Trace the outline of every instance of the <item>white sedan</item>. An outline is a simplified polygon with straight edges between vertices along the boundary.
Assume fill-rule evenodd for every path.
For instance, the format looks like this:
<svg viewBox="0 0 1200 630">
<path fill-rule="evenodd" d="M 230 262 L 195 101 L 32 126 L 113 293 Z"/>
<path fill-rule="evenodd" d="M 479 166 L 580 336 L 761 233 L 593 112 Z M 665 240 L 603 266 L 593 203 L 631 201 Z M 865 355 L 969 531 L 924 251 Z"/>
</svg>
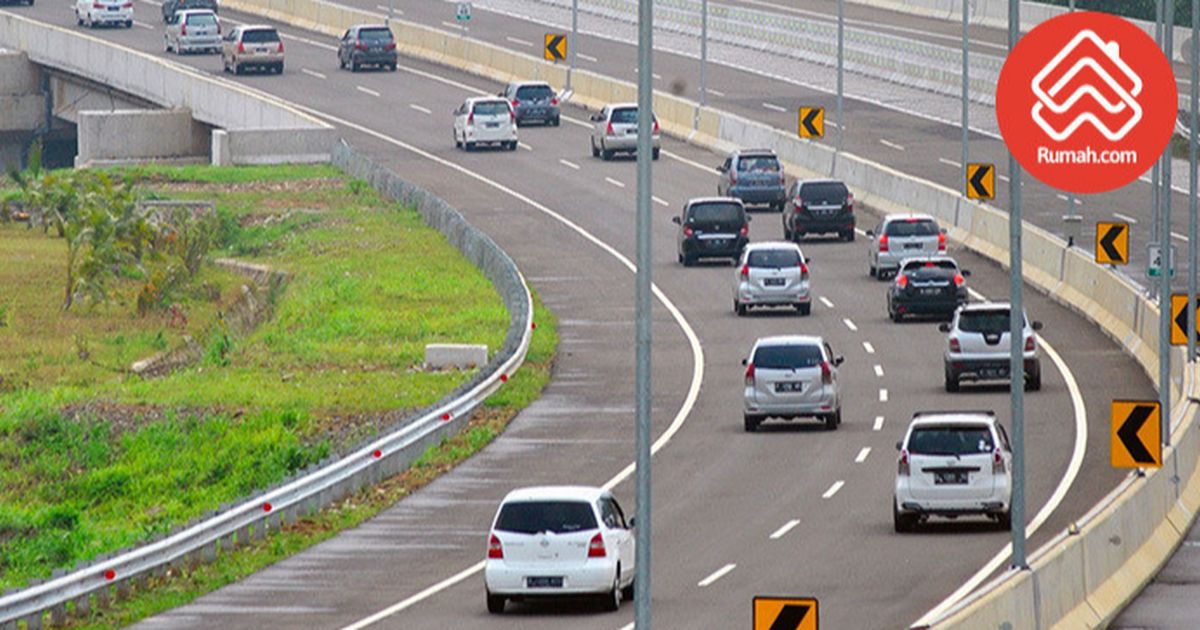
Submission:
<svg viewBox="0 0 1200 630">
<path fill-rule="evenodd" d="M 511 104 L 507 100 L 496 97 L 473 97 L 467 99 L 454 113 L 454 136 L 455 146 L 470 151 L 481 144 L 496 144 L 508 150 L 516 150 L 518 144 L 516 116 Z"/>
</svg>

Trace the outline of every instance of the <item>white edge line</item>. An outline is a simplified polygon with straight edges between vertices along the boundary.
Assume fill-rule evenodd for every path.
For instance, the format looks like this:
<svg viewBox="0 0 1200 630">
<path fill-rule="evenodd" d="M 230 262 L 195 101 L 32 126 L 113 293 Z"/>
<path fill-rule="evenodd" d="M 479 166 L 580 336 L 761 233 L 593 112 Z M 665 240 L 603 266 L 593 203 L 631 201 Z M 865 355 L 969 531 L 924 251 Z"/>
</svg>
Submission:
<svg viewBox="0 0 1200 630">
<path fill-rule="evenodd" d="M 594 63 L 596 63 L 600 60 L 597 58 L 583 53 L 575 52 L 576 56 L 581 59 Z"/>
<path fill-rule="evenodd" d="M 773 540 L 777 540 L 781 538 L 798 525 L 800 521 L 796 519 L 792 519 L 786 523 L 770 535 L 769 538 Z"/>
<path fill-rule="evenodd" d="M 727 564 L 699 582 L 698 582 L 697 586 L 702 588 L 710 585 L 726 575 L 736 568 L 736 564 L 731 563 Z"/>
<path fill-rule="evenodd" d="M 670 204 L 666 201 L 656 196 L 652 196 L 652 201 L 655 203 L 668 208 Z"/>
<path fill-rule="evenodd" d="M 1116 212 L 1111 213 L 1117 218 L 1124 220 L 1132 225 L 1137 223 L 1137 219 L 1127 215 Z"/>
<path fill-rule="evenodd" d="M 564 159 L 558 159 L 559 163 L 565 166 L 574 170 L 580 170 L 581 167 L 579 165 Z"/>
</svg>

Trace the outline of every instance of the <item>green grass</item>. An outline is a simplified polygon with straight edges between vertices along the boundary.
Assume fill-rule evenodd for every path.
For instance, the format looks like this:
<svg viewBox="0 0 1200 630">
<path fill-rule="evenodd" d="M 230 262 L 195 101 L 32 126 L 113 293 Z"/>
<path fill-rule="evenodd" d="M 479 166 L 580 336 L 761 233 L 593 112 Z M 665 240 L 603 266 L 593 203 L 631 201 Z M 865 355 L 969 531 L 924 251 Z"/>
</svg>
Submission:
<svg viewBox="0 0 1200 630">
<path fill-rule="evenodd" d="M 285 476 L 392 423 L 400 413 L 430 404 L 472 376 L 470 371 L 427 372 L 419 368 L 426 342 L 486 343 L 493 352 L 502 344 L 509 317 L 489 282 L 413 211 L 380 198 L 373 190 L 326 167 L 225 169 L 153 167 L 123 170 L 161 198 L 215 200 L 222 223 L 222 251 L 216 252 L 287 271 L 292 279 L 274 301 L 274 316 L 244 337 L 217 335 L 211 321 L 189 312 L 207 356 L 197 364 L 160 379 L 142 380 L 95 364 L 125 364 L 151 350 L 178 343 L 181 332 L 160 333 L 133 318 L 131 308 L 58 314 L 56 296 L 33 285 L 38 275 L 0 263 L 0 338 L 2 366 L 30 375 L 0 394 L 0 588 L 11 587 L 109 551 L 136 544 Z M 545 365 L 523 370 L 487 403 L 487 412 L 509 417 L 537 396 L 546 380 L 555 343 L 552 318 L 542 310 L 531 360 Z M 55 246 L 55 239 L 5 226 L 0 237 L 29 238 L 33 249 Z M 48 334 L 28 336 L 28 302 L 45 300 L 39 317 Z M 74 317 L 81 340 L 61 332 L 61 321 Z M 475 432 L 468 434 L 468 451 L 493 437 Z M 243 280 L 236 276 L 221 284 L 225 293 L 235 293 Z M 0 257 L 28 256 L 24 249 L 4 247 Z M 76 351 L 81 344 L 90 350 L 86 362 Z M 55 269 L 23 264 L 52 275 Z"/>
</svg>

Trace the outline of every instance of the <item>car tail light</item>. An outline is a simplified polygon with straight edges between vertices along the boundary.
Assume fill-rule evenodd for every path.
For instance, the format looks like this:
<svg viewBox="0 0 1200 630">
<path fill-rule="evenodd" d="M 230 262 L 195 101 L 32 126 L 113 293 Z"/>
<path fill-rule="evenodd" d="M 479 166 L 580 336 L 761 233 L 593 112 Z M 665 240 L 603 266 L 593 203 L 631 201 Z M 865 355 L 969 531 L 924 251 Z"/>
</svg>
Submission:
<svg viewBox="0 0 1200 630">
<path fill-rule="evenodd" d="M 284 51 L 284 46 L 282 41 L 278 42 L 277 52 L 282 54 Z"/>
<path fill-rule="evenodd" d="M 606 135 L 607 135 L 611 136 L 615 134 L 611 121 L 607 125 L 606 131 Z"/>
<path fill-rule="evenodd" d="M 946 234 L 938 234 L 938 252 L 946 252 Z"/>
<path fill-rule="evenodd" d="M 472 111 L 468 116 L 466 125 L 470 126 L 474 126 L 474 115 Z"/>
<path fill-rule="evenodd" d="M 216 26 L 217 26 L 217 30 L 216 31 L 218 35 L 221 34 L 221 27 L 219 21 Z"/>
<path fill-rule="evenodd" d="M 390 51 L 395 49 L 396 47 L 396 43 L 394 42 L 390 42 L 385 45 L 385 50 Z"/>
<path fill-rule="evenodd" d="M 494 533 L 490 536 L 487 555 L 488 559 L 503 559 L 504 556 L 502 544 L 499 538 Z"/>
<path fill-rule="evenodd" d="M 655 119 L 653 122 L 653 128 L 652 133 L 655 134 L 659 134 L 660 129 L 658 121 Z"/>
<path fill-rule="evenodd" d="M 742 236 L 747 236 L 748 234 L 748 224 L 743 224 L 739 230 L 739 234 Z"/>
<path fill-rule="evenodd" d="M 553 106 L 557 106 L 559 103 L 557 97 L 552 97 L 550 103 Z"/>
<path fill-rule="evenodd" d="M 888 237 L 886 234 L 879 237 L 879 252 L 889 252 L 888 241 Z"/>
<path fill-rule="evenodd" d="M 124 8 L 129 9 L 133 7 L 133 3 L 131 2 L 127 2 L 122 4 L 122 8 Z"/>
<path fill-rule="evenodd" d="M 898 475 L 903 476 L 909 476 L 910 472 L 909 455 L 907 450 L 901 450 L 898 460 Z"/>
<path fill-rule="evenodd" d="M 515 109 L 510 107 L 509 111 L 510 117 L 510 122 L 514 124 L 516 123 L 516 120 Z"/>
<path fill-rule="evenodd" d="M 743 265 L 740 271 L 740 276 L 743 280 L 747 280 L 749 273 L 749 269 L 748 265 Z"/>
<path fill-rule="evenodd" d="M 737 177 L 736 173 L 731 170 L 730 173 L 730 184 L 732 185 L 736 185 L 737 181 Z"/>
<path fill-rule="evenodd" d="M 94 2 L 92 6 L 94 8 L 99 9 L 104 8 L 104 5 L 99 2 Z"/>
<path fill-rule="evenodd" d="M 519 106 L 519 100 L 514 98 L 511 102 L 512 107 L 515 108 Z"/>
<path fill-rule="evenodd" d="M 1000 448 L 995 448 L 993 455 L 992 470 L 993 474 L 1002 474 L 1006 472 L 1006 465 Z"/>
<path fill-rule="evenodd" d="M 187 27 L 186 23 L 185 23 L 181 25 L 180 35 L 182 36 L 187 34 Z"/>
<path fill-rule="evenodd" d="M 965 277 L 961 273 L 957 273 L 954 277 L 954 283 L 956 287 L 960 287 L 964 286 L 965 282 Z"/>
<path fill-rule="evenodd" d="M 602 535 L 598 533 L 593 536 L 588 547 L 588 558 L 602 558 L 606 557 L 606 550 Z"/>
<path fill-rule="evenodd" d="M 848 213 L 853 213 L 854 209 L 854 198 L 853 194 L 848 193 L 847 198 L 846 205 L 846 209 Z"/>
<path fill-rule="evenodd" d="M 832 371 L 830 363 L 826 361 L 822 361 L 820 365 L 822 381 L 822 385 L 832 385 Z"/>
<path fill-rule="evenodd" d="M 245 50 L 244 43 L 240 42 L 238 43 L 238 47 L 237 49 L 239 54 L 244 54 Z"/>
<path fill-rule="evenodd" d="M 779 181 L 780 185 L 786 184 L 785 183 L 785 176 L 782 170 L 779 174 Z"/>
<path fill-rule="evenodd" d="M 896 279 L 896 283 L 898 287 L 902 289 L 907 288 L 909 281 L 908 276 L 903 274 L 899 274 Z"/>
<path fill-rule="evenodd" d="M 683 235 L 689 238 L 693 236 L 694 232 L 693 228 L 689 226 L 685 226 L 683 229 Z"/>
<path fill-rule="evenodd" d="M 809 276 L 809 270 L 806 264 L 802 262 L 800 265 L 801 275 L 801 280 L 807 280 Z"/>
<path fill-rule="evenodd" d="M 753 363 L 749 363 L 746 368 L 745 375 L 745 385 L 752 388 L 755 384 L 755 368 Z"/>
<path fill-rule="evenodd" d="M 1036 345 L 1035 338 L 1032 336 L 1026 338 L 1024 349 L 1025 352 L 1031 352 L 1035 350 Z"/>
<path fill-rule="evenodd" d="M 950 351 L 954 353 L 961 352 L 961 346 L 959 341 L 957 338 L 951 337 L 948 342 Z"/>
<path fill-rule="evenodd" d="M 354 45 L 354 49 L 357 50 L 364 51 L 368 49 L 367 45 L 360 41 L 356 41 Z"/>
</svg>

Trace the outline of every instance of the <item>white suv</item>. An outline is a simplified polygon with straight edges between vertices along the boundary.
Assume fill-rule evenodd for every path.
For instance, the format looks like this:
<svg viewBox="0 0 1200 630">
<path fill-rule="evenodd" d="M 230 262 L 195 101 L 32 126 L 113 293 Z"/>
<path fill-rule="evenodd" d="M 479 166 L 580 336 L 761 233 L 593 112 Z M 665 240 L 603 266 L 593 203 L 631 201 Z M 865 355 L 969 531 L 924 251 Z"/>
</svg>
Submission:
<svg viewBox="0 0 1200 630">
<path fill-rule="evenodd" d="M 933 515 L 954 518 L 961 515 L 976 514 L 991 517 L 1003 530 L 1011 527 L 1011 449 L 1006 431 L 992 411 L 934 411 L 915 413 L 904 439 L 896 444 L 899 454 L 893 504 L 894 528 L 896 532 L 907 532 Z"/>
<path fill-rule="evenodd" d="M 1010 363 L 1010 305 L 1006 303 L 980 303 L 964 305 L 956 311 L 951 322 L 938 325 L 940 331 L 948 333 L 944 353 L 945 390 L 949 392 L 958 392 L 961 380 L 982 381 L 1009 381 Z M 1023 316 L 1023 366 L 1025 390 L 1038 391 L 1041 387 L 1040 357 L 1035 332 L 1042 329 L 1042 322 L 1031 322 Z"/>
<path fill-rule="evenodd" d="M 933 256 L 946 253 L 946 234 L 933 217 L 925 214 L 886 215 L 875 228 L 865 232 L 870 239 L 868 247 L 869 276 L 884 280 L 898 271 L 901 263 L 904 259 L 919 256 Z"/>
<path fill-rule="evenodd" d="M 811 313 L 811 304 L 808 261 L 798 245 L 788 242 L 749 243 L 743 251 L 734 280 L 733 293 L 733 309 L 738 316 L 745 315 L 749 308 L 757 306 L 792 306 L 803 316 Z"/>
<path fill-rule="evenodd" d="M 744 427 L 746 432 L 754 432 L 765 419 L 772 417 L 790 420 L 799 417 L 815 417 L 823 420 L 828 430 L 835 430 L 841 422 L 841 400 L 838 382 L 838 368 L 843 362 L 843 357 L 835 354 L 822 337 L 805 335 L 762 337 L 756 341 L 748 359 L 742 360 L 745 367 L 744 410 Z"/>
<path fill-rule="evenodd" d="M 605 610 L 618 610 L 623 597 L 632 597 L 635 572 L 635 544 L 632 519 L 627 521 L 620 506 L 608 491 L 600 488 L 569 486 L 545 486 L 518 489 L 509 493 L 498 508 L 489 535 L 484 574 L 488 612 L 495 614 L 503 613 L 507 600 L 588 595 L 597 595 Z"/>
</svg>

